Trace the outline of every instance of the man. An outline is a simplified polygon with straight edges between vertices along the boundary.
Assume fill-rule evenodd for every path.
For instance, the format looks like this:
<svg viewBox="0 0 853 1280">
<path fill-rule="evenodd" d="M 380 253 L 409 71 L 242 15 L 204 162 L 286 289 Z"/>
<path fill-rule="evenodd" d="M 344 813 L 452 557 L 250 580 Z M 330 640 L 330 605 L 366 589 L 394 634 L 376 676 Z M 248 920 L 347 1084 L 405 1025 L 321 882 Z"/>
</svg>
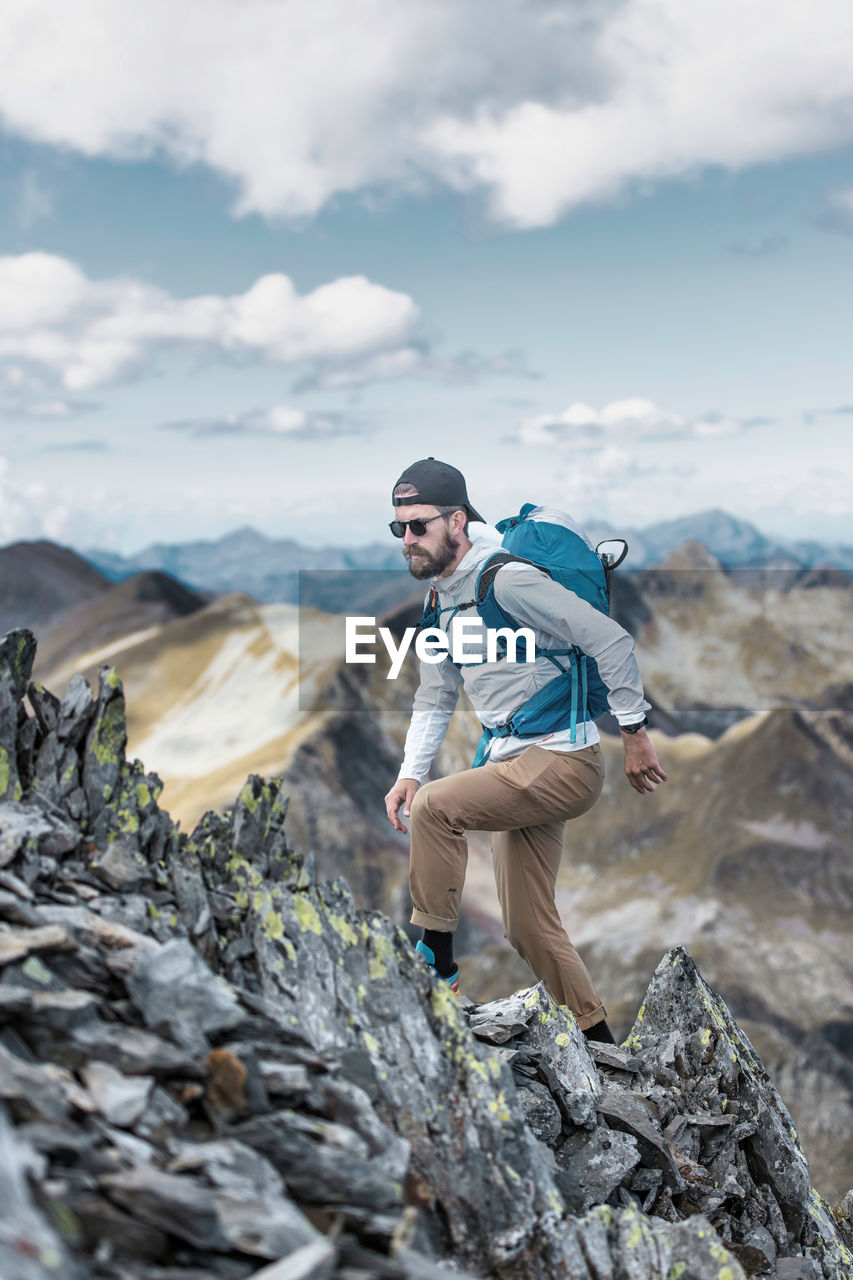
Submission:
<svg viewBox="0 0 853 1280">
<path fill-rule="evenodd" d="M 484 726 L 504 725 L 518 707 L 556 676 L 549 658 L 538 655 L 533 663 L 502 660 L 456 666 L 449 658 L 435 664 L 423 662 L 399 778 L 385 799 L 388 818 L 397 830 L 407 831 L 398 815 L 411 816 L 410 888 L 414 908 L 411 921 L 425 930 L 417 948 L 437 975 L 458 993 L 459 981 L 452 950 L 467 862 L 466 830 L 490 830 L 497 890 L 507 939 L 559 1003 L 570 1007 L 588 1038 L 613 1042 L 601 999 L 564 928 L 554 899 L 565 821 L 588 811 L 601 793 L 604 770 L 597 729 L 592 719 L 572 728 L 562 723 L 538 737 L 495 737 L 485 766 L 421 785 L 444 737 L 462 685 Z M 595 660 L 622 732 L 627 780 L 640 795 L 650 792 L 666 778 L 645 728 L 646 703 L 630 636 L 618 624 L 537 569 L 517 563 L 501 566 L 494 580 L 495 599 L 507 614 L 533 630 L 536 652 L 575 645 Z M 431 580 L 440 603 L 440 627 L 446 627 L 459 606 L 471 606 L 480 567 L 498 548 L 490 538 L 468 536 L 468 521 L 486 523 L 468 501 L 465 479 L 457 469 L 429 457 L 406 469 L 394 487 L 392 532 L 401 539 L 412 576 Z M 465 618 L 478 615 L 469 607 Z"/>
</svg>

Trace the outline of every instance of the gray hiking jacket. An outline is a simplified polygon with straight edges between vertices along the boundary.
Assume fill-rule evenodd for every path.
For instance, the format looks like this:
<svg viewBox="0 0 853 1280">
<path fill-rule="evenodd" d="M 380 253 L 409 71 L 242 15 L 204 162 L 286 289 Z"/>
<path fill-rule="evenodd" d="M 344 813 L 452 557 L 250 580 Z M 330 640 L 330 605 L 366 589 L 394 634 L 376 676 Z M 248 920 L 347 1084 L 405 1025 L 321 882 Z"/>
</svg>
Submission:
<svg viewBox="0 0 853 1280">
<path fill-rule="evenodd" d="M 537 569 L 511 563 L 498 570 L 494 585 L 496 601 L 521 625 L 533 629 L 536 651 L 577 646 L 596 661 L 600 675 L 607 688 L 610 708 L 621 724 L 637 723 L 650 708 L 644 694 L 631 636 L 617 623 Z M 462 685 L 482 725 L 490 727 L 505 723 L 513 711 L 554 678 L 556 670 L 548 658 L 537 656 L 535 662 L 483 661 L 459 668 L 448 658 L 436 664 L 420 663 L 420 678 L 399 777 L 423 780 L 445 735 Z M 478 537 L 453 574 L 433 581 L 442 607 L 442 628 L 448 636 L 447 623 L 454 606 L 474 600 L 476 580 L 483 563 L 499 549 L 492 537 Z M 560 751 L 580 749 L 600 740 L 594 721 L 578 725 L 575 744 L 569 742 L 569 728 L 536 738 L 504 738 L 493 741 L 490 759 L 505 759 L 534 744 Z M 486 628 L 473 608 L 456 615 L 466 619 L 465 654 L 486 654 Z"/>
</svg>

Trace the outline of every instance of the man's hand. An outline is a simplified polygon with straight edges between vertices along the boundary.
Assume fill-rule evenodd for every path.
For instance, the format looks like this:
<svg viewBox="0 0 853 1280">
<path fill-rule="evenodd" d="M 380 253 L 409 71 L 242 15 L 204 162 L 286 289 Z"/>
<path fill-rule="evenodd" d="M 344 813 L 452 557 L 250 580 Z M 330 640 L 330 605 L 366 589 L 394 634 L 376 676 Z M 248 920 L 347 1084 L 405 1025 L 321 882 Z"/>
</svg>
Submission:
<svg viewBox="0 0 853 1280">
<path fill-rule="evenodd" d="M 630 784 L 638 793 L 653 792 L 657 784 L 667 780 L 667 776 L 659 763 L 652 743 L 645 730 L 641 729 L 632 734 L 622 734 L 625 756 L 624 770 Z"/>
<path fill-rule="evenodd" d="M 409 817 L 412 800 L 421 783 L 413 779 L 402 778 L 398 780 L 385 797 L 386 812 L 389 820 L 396 830 L 406 833 L 408 829 L 399 819 L 398 812 L 402 805 L 404 816 Z"/>
</svg>

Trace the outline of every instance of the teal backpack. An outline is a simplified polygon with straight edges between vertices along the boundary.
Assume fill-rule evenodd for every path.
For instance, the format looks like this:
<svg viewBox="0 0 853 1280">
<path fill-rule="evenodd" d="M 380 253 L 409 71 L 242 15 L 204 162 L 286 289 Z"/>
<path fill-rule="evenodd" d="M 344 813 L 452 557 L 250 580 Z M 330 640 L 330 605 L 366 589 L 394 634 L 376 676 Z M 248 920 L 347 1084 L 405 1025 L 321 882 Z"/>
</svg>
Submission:
<svg viewBox="0 0 853 1280">
<path fill-rule="evenodd" d="M 433 586 L 420 627 L 448 626 L 458 610 L 475 608 L 487 628 L 519 630 L 521 624 L 502 609 L 495 598 L 494 583 L 499 568 L 511 562 L 531 564 L 605 614 L 609 616 L 611 574 L 627 555 L 627 543 L 620 539 L 623 548 L 619 556 L 594 551 L 568 516 L 565 524 L 530 517 L 538 508 L 530 502 L 516 515 L 497 523 L 504 547 L 485 562 L 478 576 L 474 600 L 454 608 L 446 623 L 440 624 L 442 611 L 437 591 Z M 563 649 L 540 650 L 538 655 L 547 657 L 558 671 L 553 680 L 514 711 L 504 724 L 484 729 L 472 766 L 476 768 L 486 762 L 494 740 L 510 736 L 536 737 L 569 727 L 571 743 L 576 741 L 577 724 L 591 721 L 608 711 L 607 692 L 594 660 L 575 646 Z M 498 636 L 498 656 L 505 656 L 506 647 L 502 637 Z M 525 655 L 523 637 L 519 646 L 522 661 Z"/>
</svg>

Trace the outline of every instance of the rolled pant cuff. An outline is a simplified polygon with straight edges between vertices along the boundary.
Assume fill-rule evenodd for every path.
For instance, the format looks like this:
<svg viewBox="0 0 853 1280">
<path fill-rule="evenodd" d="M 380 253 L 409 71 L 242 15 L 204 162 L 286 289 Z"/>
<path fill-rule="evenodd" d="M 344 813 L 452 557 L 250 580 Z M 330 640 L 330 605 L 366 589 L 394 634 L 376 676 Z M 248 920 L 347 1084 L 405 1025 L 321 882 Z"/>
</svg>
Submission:
<svg viewBox="0 0 853 1280">
<path fill-rule="evenodd" d="M 427 914 L 414 909 L 409 923 L 423 928 L 443 932 L 455 932 L 458 926 L 458 919 L 447 919 Z"/>
<path fill-rule="evenodd" d="M 606 1010 L 602 1003 L 594 1011 L 581 1015 L 575 1014 L 576 1019 L 581 1030 L 584 1031 L 606 1019 Z"/>
</svg>

